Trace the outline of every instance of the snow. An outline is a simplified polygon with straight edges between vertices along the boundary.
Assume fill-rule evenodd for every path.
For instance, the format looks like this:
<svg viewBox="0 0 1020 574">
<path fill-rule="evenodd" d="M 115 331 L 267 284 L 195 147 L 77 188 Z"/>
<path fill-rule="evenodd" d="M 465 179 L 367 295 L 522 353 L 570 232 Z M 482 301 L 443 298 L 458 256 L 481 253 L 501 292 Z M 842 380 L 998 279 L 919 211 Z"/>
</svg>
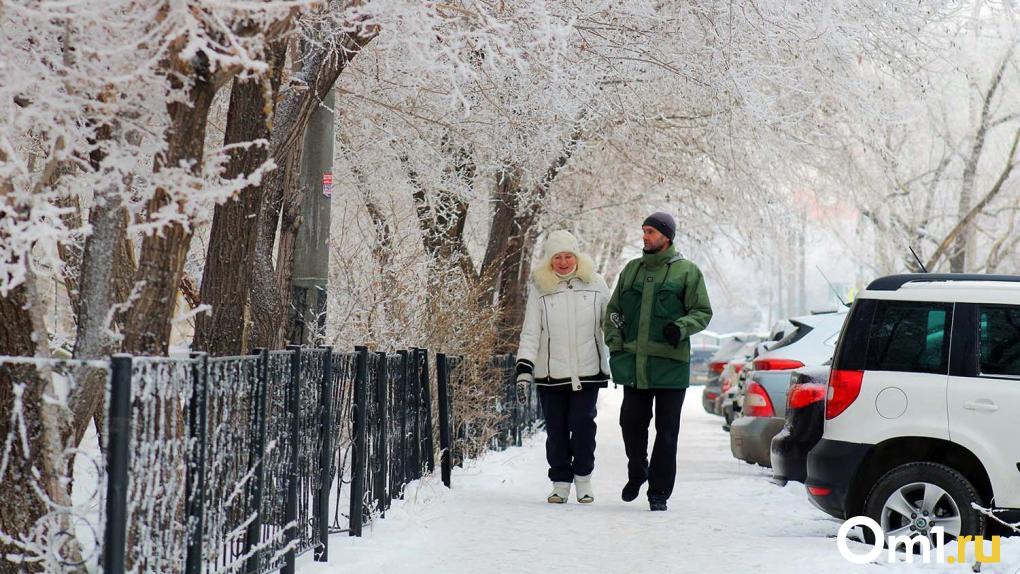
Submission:
<svg viewBox="0 0 1020 574">
<path fill-rule="evenodd" d="M 95 424 L 89 426 L 75 457 L 73 474 L 74 480 L 72 495 L 73 511 L 75 518 L 74 525 L 77 538 L 82 547 L 82 558 L 89 571 L 97 571 L 103 533 L 103 515 L 105 508 L 105 497 L 106 479 Z"/>
<path fill-rule="evenodd" d="M 359 539 L 336 534 L 330 541 L 330 563 L 315 563 L 308 553 L 297 562 L 301 574 L 416 572 L 643 572 L 656 571 L 789 573 L 794 572 L 925 572 L 971 572 L 968 566 L 941 564 L 850 564 L 840 556 L 834 539 L 840 523 L 812 507 L 801 484 L 781 488 L 769 482 L 770 470 L 739 462 L 730 455 L 728 435 L 720 429 L 720 419 L 702 411 L 699 387 L 693 387 L 686 400 L 681 428 L 677 484 L 667 513 L 650 513 L 643 496 L 631 504 L 620 501 L 619 492 L 626 479 L 626 460 L 617 422 L 622 390 L 603 390 L 599 402 L 597 459 L 593 482 L 597 501 L 591 505 L 545 503 L 549 488 L 541 433 L 521 447 L 490 454 L 463 469 L 454 469 L 452 490 L 446 490 L 434 476 L 409 486 L 404 501 L 396 501 L 384 519 L 376 518 Z M 1020 573 L 1020 538 L 1003 540 L 1001 563 L 985 565 L 981 572 L 1003 574 Z M 868 547 L 851 542 L 853 551 L 864 554 Z"/>
</svg>

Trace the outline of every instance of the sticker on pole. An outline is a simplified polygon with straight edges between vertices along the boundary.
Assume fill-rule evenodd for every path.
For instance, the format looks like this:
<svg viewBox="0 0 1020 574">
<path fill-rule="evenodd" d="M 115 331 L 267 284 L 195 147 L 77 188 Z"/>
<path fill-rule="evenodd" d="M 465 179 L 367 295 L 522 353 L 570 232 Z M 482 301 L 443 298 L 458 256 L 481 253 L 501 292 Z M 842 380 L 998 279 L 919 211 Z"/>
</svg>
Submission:
<svg viewBox="0 0 1020 574">
<path fill-rule="evenodd" d="M 328 198 L 331 198 L 333 191 L 333 175 L 330 173 L 324 173 L 322 177 L 323 195 Z"/>
</svg>

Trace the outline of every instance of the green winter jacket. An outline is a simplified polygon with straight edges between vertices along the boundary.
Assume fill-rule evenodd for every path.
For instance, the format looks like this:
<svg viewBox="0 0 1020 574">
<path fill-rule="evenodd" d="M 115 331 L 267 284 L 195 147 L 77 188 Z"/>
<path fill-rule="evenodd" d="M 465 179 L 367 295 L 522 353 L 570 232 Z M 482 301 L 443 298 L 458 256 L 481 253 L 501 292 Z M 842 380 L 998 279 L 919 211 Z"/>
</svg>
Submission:
<svg viewBox="0 0 1020 574">
<path fill-rule="evenodd" d="M 606 342 L 611 354 L 610 364 L 614 383 L 640 389 L 684 389 L 689 386 L 690 370 L 690 336 L 706 328 L 712 316 L 712 312 L 702 273 L 697 266 L 677 254 L 675 247 L 671 246 L 663 252 L 645 255 L 628 263 L 622 271 L 608 305 L 603 326 Z M 662 331 L 667 323 L 675 323 L 681 331 L 681 339 L 676 348 L 669 344 Z"/>
</svg>

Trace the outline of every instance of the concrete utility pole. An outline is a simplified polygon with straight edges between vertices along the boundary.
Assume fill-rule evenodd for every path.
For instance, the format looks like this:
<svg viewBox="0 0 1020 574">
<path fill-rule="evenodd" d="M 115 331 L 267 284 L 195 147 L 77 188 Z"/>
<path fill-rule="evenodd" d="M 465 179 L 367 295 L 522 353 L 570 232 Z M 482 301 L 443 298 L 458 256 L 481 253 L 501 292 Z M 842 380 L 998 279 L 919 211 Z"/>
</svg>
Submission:
<svg viewBox="0 0 1020 574">
<path fill-rule="evenodd" d="M 333 187 L 334 119 L 333 109 L 335 102 L 334 91 L 330 91 L 313 113 L 304 137 L 300 179 L 300 185 L 305 195 L 302 205 L 301 221 L 296 240 L 291 288 L 292 292 L 291 326 L 288 338 L 291 344 L 317 345 L 322 342 L 325 328 L 329 258 L 329 240 L 331 217 L 330 205 Z"/>
</svg>

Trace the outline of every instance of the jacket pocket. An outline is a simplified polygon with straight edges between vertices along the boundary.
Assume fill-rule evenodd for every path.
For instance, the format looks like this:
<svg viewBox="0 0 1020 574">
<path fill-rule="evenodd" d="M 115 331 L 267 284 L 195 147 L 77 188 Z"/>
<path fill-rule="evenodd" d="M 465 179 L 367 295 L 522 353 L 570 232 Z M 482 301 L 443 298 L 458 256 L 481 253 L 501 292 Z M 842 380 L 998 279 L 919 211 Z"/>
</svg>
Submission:
<svg viewBox="0 0 1020 574">
<path fill-rule="evenodd" d="M 685 313 L 683 306 L 683 288 L 679 283 L 667 282 L 656 288 L 653 298 L 653 307 L 651 315 L 649 339 L 655 342 L 666 343 L 666 339 L 663 334 L 664 327 L 682 317 Z"/>
<path fill-rule="evenodd" d="M 683 315 L 683 288 L 680 284 L 672 282 L 667 282 L 657 287 L 654 297 L 654 304 L 653 315 L 657 317 L 666 318 L 671 320 L 675 320 Z"/>
<path fill-rule="evenodd" d="M 636 380 L 636 354 L 624 351 L 613 353 L 610 358 L 610 368 L 613 382 L 617 384 L 630 385 L 634 385 Z"/>
<path fill-rule="evenodd" d="M 690 366 L 688 362 L 659 357 L 649 357 L 647 367 L 648 384 L 650 388 L 675 389 L 684 389 L 689 387 L 690 373 Z"/>
</svg>

